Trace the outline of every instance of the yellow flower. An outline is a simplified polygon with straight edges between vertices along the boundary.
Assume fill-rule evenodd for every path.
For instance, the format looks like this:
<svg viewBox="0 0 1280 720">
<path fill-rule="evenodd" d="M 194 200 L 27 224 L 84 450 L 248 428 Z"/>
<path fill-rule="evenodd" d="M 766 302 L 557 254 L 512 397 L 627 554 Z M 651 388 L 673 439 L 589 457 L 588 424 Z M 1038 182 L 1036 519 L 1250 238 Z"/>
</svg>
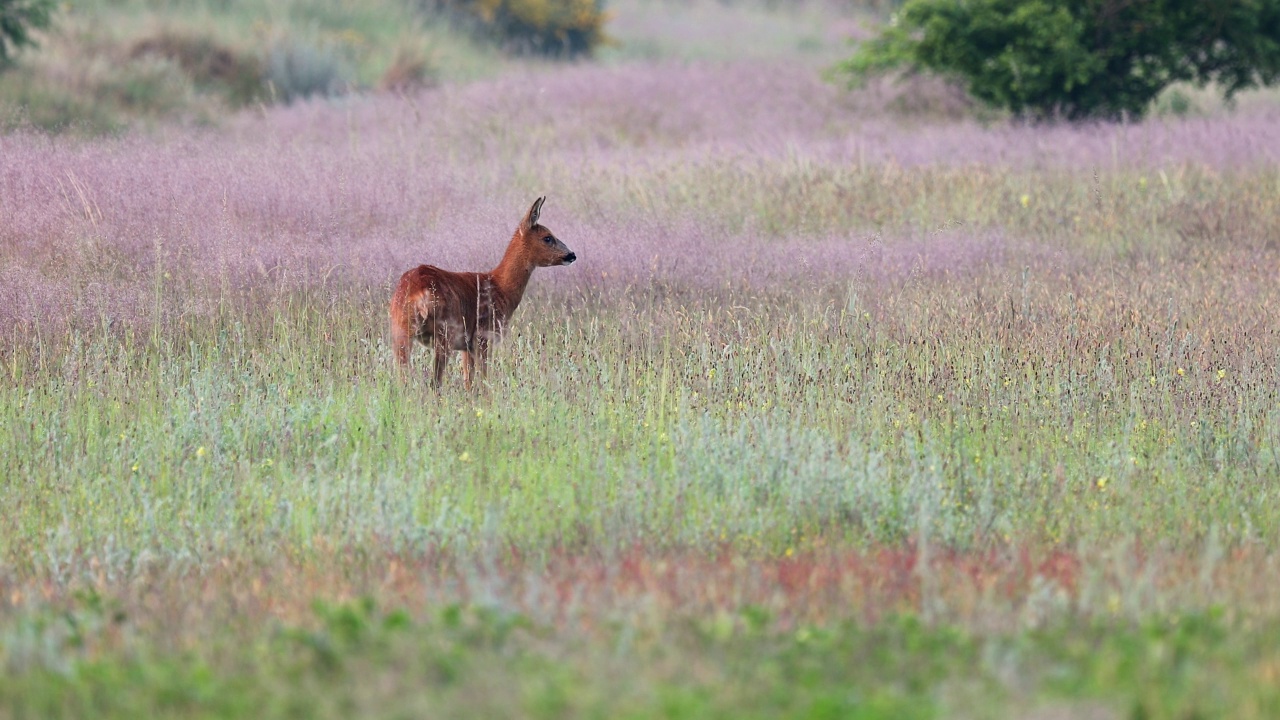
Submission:
<svg viewBox="0 0 1280 720">
<path fill-rule="evenodd" d="M 1023 194 L 1020 198 L 1020 203 L 1024 208 L 1028 208 L 1030 203 L 1031 197 L 1027 194 Z"/>
<path fill-rule="evenodd" d="M 203 458 L 207 453 L 207 449 L 203 446 L 199 446 L 196 452 L 196 456 L 199 458 Z"/>
<path fill-rule="evenodd" d="M 139 469 L 139 464 L 135 463 L 134 465 L 133 463 L 132 468 L 131 467 L 132 472 L 137 472 Z"/>
<path fill-rule="evenodd" d="M 483 409 L 477 408 L 475 412 L 477 418 L 482 417 L 484 413 Z"/>
<path fill-rule="evenodd" d="M 1101 477 L 1097 480 L 1096 485 L 1099 490 L 1104 490 L 1108 482 L 1108 477 Z"/>
<path fill-rule="evenodd" d="M 1226 374 L 1226 370 L 1224 369 L 1219 369 L 1217 372 L 1217 376 L 1219 380 L 1220 380 L 1224 379 Z"/>
<path fill-rule="evenodd" d="M 470 457 L 469 452 L 464 451 L 459 457 L 460 462 L 469 462 L 471 458 Z"/>
<path fill-rule="evenodd" d="M 1180 376 L 1184 376 L 1185 372 L 1183 368 L 1179 367 L 1176 372 Z"/>
</svg>

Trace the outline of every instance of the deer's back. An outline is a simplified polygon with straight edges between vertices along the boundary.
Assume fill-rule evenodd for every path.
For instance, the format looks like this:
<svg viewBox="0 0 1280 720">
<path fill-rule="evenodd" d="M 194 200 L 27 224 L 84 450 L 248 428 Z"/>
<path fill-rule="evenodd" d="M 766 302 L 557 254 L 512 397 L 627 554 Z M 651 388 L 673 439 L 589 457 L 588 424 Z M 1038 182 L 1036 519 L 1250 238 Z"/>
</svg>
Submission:
<svg viewBox="0 0 1280 720">
<path fill-rule="evenodd" d="M 398 285 L 391 304 L 392 313 L 403 312 L 406 320 L 432 334 L 434 325 L 445 321 L 451 325 L 459 324 L 473 332 L 477 328 L 495 326 L 505 321 L 505 302 L 488 273 L 446 271 L 433 265 L 422 265 L 405 272 Z"/>
</svg>

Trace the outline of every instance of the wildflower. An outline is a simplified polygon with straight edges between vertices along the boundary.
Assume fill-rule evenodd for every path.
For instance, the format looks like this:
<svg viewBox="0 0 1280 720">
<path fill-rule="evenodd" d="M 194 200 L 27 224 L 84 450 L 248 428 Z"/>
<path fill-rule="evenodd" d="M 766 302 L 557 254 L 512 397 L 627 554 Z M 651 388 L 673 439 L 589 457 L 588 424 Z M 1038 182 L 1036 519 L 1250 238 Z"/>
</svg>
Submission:
<svg viewBox="0 0 1280 720">
<path fill-rule="evenodd" d="M 707 374 L 708 379 L 714 379 L 715 375 L 715 368 L 709 368 Z"/>
<path fill-rule="evenodd" d="M 483 409 L 477 408 L 475 412 L 476 417 L 478 418 L 482 417 L 484 413 Z"/>
<path fill-rule="evenodd" d="M 469 452 L 465 451 L 458 457 L 460 461 L 465 463 L 470 461 L 470 457 Z"/>
<path fill-rule="evenodd" d="M 785 552 L 785 556 L 789 558 L 792 557 L 794 553 L 794 549 L 789 547 Z"/>
<path fill-rule="evenodd" d="M 1219 369 L 1217 372 L 1217 376 L 1219 380 L 1220 380 L 1224 379 L 1226 374 L 1226 370 L 1224 369 Z"/>
<path fill-rule="evenodd" d="M 1184 376 L 1185 372 L 1183 368 L 1179 367 L 1176 371 L 1178 376 Z"/>
<path fill-rule="evenodd" d="M 1106 486 L 1108 483 L 1108 478 L 1104 476 L 1099 478 L 1096 482 L 1096 485 L 1099 490 L 1105 490 Z"/>
<path fill-rule="evenodd" d="M 206 446 L 201 446 L 197 448 L 196 454 L 197 458 L 203 458 L 207 453 Z"/>
<path fill-rule="evenodd" d="M 1030 195 L 1024 193 L 1020 198 L 1020 203 L 1024 208 L 1028 208 L 1031 200 Z"/>
<path fill-rule="evenodd" d="M 133 464 L 131 468 L 132 472 L 138 472 L 139 468 L 139 464 L 135 463 L 136 464 Z"/>
</svg>

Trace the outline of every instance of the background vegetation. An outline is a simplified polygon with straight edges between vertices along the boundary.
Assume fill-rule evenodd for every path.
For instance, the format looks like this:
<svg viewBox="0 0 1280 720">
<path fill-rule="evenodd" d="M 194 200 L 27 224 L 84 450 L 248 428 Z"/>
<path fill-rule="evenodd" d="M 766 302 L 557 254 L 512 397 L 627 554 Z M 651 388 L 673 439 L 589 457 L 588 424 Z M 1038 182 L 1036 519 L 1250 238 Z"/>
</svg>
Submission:
<svg viewBox="0 0 1280 720">
<path fill-rule="evenodd" d="M 47 27 L 49 23 L 52 3 L 48 0 L 0 0 L 0 69 L 7 67 L 12 60 L 12 56 L 18 49 L 32 44 L 31 33 Z"/>
<path fill-rule="evenodd" d="M 1165 88 L 1175 82 L 1217 83 L 1228 99 L 1240 91 L 1280 81 L 1280 2 L 1239 0 L 1205 3 L 1194 0 L 1156 0 L 1151 2 L 1032 0 L 983 0 L 961 3 L 948 0 L 908 0 L 879 37 L 863 45 L 841 68 L 856 80 L 877 72 L 900 68 L 937 73 L 961 82 L 975 99 L 1021 116 L 1074 119 L 1141 117 Z"/>
<path fill-rule="evenodd" d="M 852 93 L 821 79 L 861 20 L 841 7 L 618 1 L 607 46 L 591 64 L 508 57 L 467 38 L 438 57 L 437 86 L 273 103 L 259 99 L 207 126 L 162 122 L 100 138 L 12 131 L 0 137 L 0 629 L 0 714 L 17 717 L 662 716 L 1157 718 L 1275 716 L 1276 691 L 1280 345 L 1280 127 L 1274 95 L 1245 94 L 1230 112 L 1206 99 L 1190 120 L 1169 111 L 1138 125 L 1025 126 L 975 112 L 945 85 L 871 85 Z M 464 393 L 456 369 L 442 393 L 394 375 L 384 307 L 397 275 L 421 261 L 457 269 L 491 267 L 531 197 L 550 194 L 542 218 L 581 258 L 574 266 L 539 271 L 480 392 Z M 247 16 L 192 3 L 205 35 L 182 25 L 139 34 L 85 21 L 91 37 L 201 37 L 255 26 Z M 113 5 L 122 28 L 150 27 L 151 5 Z M 54 68 L 56 33 L 22 62 Z M 331 32 L 280 20 L 294 42 Z M 679 36 L 684 19 L 716 20 Z"/>
</svg>

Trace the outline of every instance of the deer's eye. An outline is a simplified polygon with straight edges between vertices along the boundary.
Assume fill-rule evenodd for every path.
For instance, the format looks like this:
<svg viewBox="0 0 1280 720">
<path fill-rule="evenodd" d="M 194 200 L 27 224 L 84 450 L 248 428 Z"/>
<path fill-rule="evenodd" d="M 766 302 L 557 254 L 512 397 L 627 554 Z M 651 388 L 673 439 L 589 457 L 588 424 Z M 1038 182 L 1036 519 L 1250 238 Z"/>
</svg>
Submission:
<svg viewBox="0 0 1280 720">
<path fill-rule="evenodd" d="M 555 240 L 553 236 L 548 235 L 543 238 L 543 240 L 546 244 L 551 245 L 549 244 L 554 244 Z"/>
</svg>

